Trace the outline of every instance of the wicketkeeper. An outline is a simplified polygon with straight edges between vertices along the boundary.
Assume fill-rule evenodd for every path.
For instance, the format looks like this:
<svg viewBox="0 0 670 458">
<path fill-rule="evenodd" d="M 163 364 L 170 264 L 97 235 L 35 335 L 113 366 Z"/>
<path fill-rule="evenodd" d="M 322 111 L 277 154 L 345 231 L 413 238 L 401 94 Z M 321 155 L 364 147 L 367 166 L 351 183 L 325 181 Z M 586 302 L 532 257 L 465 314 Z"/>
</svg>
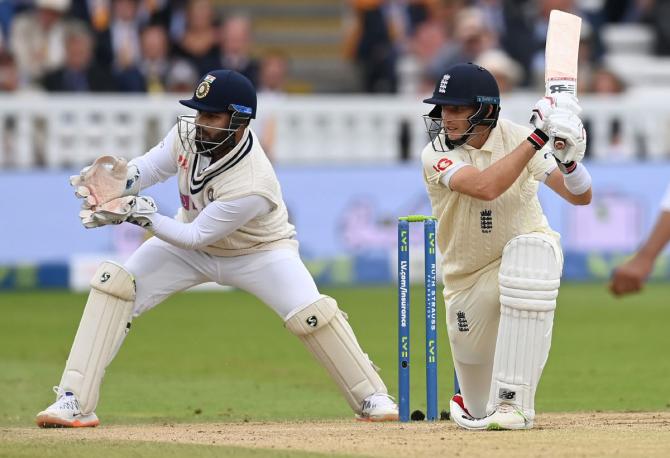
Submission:
<svg viewBox="0 0 670 458">
<path fill-rule="evenodd" d="M 359 345 L 346 317 L 333 298 L 320 294 L 312 278 L 300 259 L 294 226 L 288 222 L 287 211 L 275 173 L 249 123 L 256 117 L 256 91 L 248 79 L 233 70 L 217 70 L 209 73 L 200 80 L 192 98 L 179 102 L 197 111 L 195 116 L 181 116 L 175 126 L 160 143 L 144 155 L 129 162 L 109 156 L 101 157 L 71 180 L 78 196 L 84 199 L 81 217 L 83 225 L 90 228 L 127 222 L 149 229 L 155 236 L 147 241 L 122 265 L 104 261 L 91 281 L 91 291 L 59 385 L 55 389 L 58 400 L 36 416 L 38 426 L 86 427 L 99 425 L 95 410 L 104 373 L 124 340 L 133 318 L 152 308 L 174 293 L 205 282 L 214 282 L 248 291 L 270 306 L 283 320 L 286 328 L 300 339 L 331 376 L 359 419 L 373 421 L 397 420 L 397 408 L 373 365 Z M 181 207 L 175 219 L 159 214 L 153 199 L 138 194 L 144 189 L 177 174 Z"/>
<path fill-rule="evenodd" d="M 534 399 L 537 386 L 550 349 L 553 320 L 563 261 L 558 235 L 549 225 L 537 197 L 538 185 L 542 182 L 570 203 L 583 206 L 591 201 L 591 177 L 581 161 L 585 151 L 586 139 L 576 98 L 568 94 L 542 98 L 534 107 L 531 122 L 535 130 L 499 118 L 500 98 L 497 82 L 488 70 L 473 64 L 458 64 L 448 69 L 437 83 L 433 96 L 423 101 L 435 107 L 425 118 L 431 141 L 422 152 L 423 173 L 434 216 L 438 217 L 437 242 L 441 252 L 448 333 L 461 390 L 451 401 L 452 417 L 459 426 L 469 429 L 527 429 L 532 427 L 535 415 Z M 563 149 L 553 148 L 555 140 L 563 143 Z"/>
</svg>

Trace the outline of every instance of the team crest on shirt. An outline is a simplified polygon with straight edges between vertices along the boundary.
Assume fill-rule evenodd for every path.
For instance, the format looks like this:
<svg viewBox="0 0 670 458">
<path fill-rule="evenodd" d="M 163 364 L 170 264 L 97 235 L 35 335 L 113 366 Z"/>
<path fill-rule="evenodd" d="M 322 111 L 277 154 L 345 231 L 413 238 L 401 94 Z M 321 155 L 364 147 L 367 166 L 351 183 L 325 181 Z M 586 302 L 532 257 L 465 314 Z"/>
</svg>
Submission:
<svg viewBox="0 0 670 458">
<path fill-rule="evenodd" d="M 480 224 L 482 233 L 492 233 L 493 224 L 492 211 L 487 209 L 480 212 Z"/>
<path fill-rule="evenodd" d="M 205 97 L 208 93 L 210 89 L 212 84 L 217 77 L 210 75 L 206 75 L 202 82 L 197 86 L 195 93 L 196 98 L 201 99 Z"/>
</svg>

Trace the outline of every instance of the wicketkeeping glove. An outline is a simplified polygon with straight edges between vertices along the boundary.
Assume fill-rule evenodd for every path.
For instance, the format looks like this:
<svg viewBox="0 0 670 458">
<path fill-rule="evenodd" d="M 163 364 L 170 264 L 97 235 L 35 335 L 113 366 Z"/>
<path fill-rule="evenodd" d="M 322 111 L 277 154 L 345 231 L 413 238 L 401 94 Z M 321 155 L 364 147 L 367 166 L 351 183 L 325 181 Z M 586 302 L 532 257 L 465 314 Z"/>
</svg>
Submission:
<svg viewBox="0 0 670 458">
<path fill-rule="evenodd" d="M 128 222 L 143 227 L 147 227 L 151 226 L 151 221 L 148 216 L 157 212 L 157 207 L 153 199 L 147 196 L 126 196 L 111 201 L 95 207 L 95 209 L 85 209 L 81 211 L 79 215 L 82 223 L 86 228 L 93 228 L 111 224 L 120 224 L 123 222 Z"/>
<path fill-rule="evenodd" d="M 139 192 L 139 174 L 136 167 L 128 167 L 126 159 L 110 156 L 101 156 L 92 165 L 82 169 L 79 175 L 70 176 L 70 183 L 75 189 L 75 195 L 84 200 L 81 208 L 88 209 L 123 196 L 134 195 Z"/>
</svg>

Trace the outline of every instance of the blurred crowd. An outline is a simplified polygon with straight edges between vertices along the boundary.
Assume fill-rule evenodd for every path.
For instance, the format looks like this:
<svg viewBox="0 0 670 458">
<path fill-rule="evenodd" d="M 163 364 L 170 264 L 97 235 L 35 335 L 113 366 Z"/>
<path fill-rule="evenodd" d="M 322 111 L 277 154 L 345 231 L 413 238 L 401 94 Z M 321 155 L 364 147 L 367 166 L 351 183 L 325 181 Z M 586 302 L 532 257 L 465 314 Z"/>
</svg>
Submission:
<svg viewBox="0 0 670 458">
<path fill-rule="evenodd" d="M 288 67 L 286 55 L 280 49 L 259 57 L 252 53 L 252 18 L 232 11 L 224 17 L 212 0 L 0 0 L 0 91 L 100 92 L 154 93 L 191 91 L 201 75 L 214 68 L 233 68 L 249 77 L 260 90 L 279 91 L 284 83 Z"/>
<path fill-rule="evenodd" d="M 214 0 L 0 0 L 0 91 L 44 90 L 54 92 L 182 92 L 190 90 L 201 75 L 213 68 L 232 68 L 248 76 L 262 91 L 283 93 L 290 68 L 288 60 L 291 50 L 278 48 L 260 56 L 254 45 L 253 17 L 232 10 L 226 2 Z M 345 26 L 342 39 L 346 57 L 357 67 L 360 91 L 379 93 L 426 93 L 445 67 L 456 62 L 471 61 L 485 66 L 495 74 L 503 91 L 540 86 L 542 81 L 544 40 L 550 9 L 559 9 L 579 14 L 583 19 L 580 53 L 580 92 L 615 93 L 625 90 L 621 78 L 603 64 L 605 49 L 601 36 L 603 26 L 614 23 L 646 24 L 653 31 L 657 54 L 670 54 L 670 2 L 665 0 L 347 0 L 341 0 Z"/>
<path fill-rule="evenodd" d="M 580 92 L 619 93 L 625 88 L 620 78 L 603 64 L 604 48 L 600 32 L 607 23 L 644 23 L 654 32 L 657 54 L 670 54 L 670 2 L 663 0 L 543 0 L 350 0 L 351 17 L 347 40 L 347 54 L 358 65 L 363 86 L 367 92 L 379 92 L 424 93 L 430 91 L 445 68 L 456 62 L 476 62 L 493 72 L 503 92 L 518 88 L 542 86 L 544 70 L 544 47 L 549 14 L 553 8 L 578 14 L 583 20 L 579 62 L 580 76 Z"/>
</svg>

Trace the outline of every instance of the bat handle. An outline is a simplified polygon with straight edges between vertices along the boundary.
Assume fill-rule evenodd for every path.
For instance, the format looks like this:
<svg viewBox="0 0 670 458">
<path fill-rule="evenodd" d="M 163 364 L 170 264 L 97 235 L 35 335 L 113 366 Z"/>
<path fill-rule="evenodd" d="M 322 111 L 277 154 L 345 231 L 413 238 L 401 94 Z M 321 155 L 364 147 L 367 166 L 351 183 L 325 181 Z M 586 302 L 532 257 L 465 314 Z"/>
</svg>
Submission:
<svg viewBox="0 0 670 458">
<path fill-rule="evenodd" d="M 557 150 L 562 150 L 566 147 L 564 139 L 556 138 L 554 141 L 554 148 Z"/>
</svg>

